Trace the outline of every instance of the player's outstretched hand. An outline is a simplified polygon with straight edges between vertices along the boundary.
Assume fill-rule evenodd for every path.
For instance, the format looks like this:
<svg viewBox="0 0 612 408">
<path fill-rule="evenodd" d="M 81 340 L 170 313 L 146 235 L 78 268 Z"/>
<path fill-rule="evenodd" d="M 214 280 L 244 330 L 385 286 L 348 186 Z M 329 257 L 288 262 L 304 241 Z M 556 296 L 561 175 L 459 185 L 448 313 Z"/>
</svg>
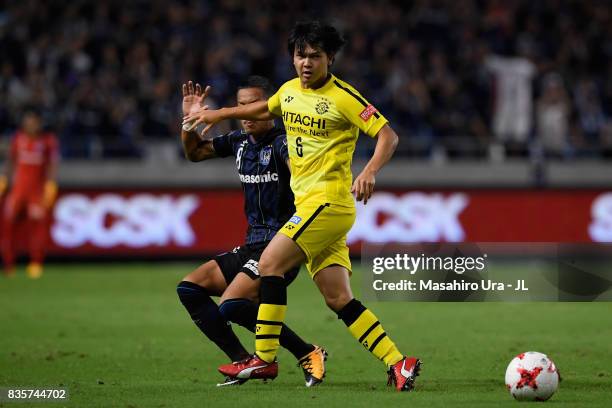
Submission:
<svg viewBox="0 0 612 408">
<path fill-rule="evenodd" d="M 359 174 L 357 178 L 355 179 L 351 189 L 351 193 L 355 193 L 357 201 L 363 200 L 365 206 L 371 197 L 374 189 L 375 181 L 375 177 L 374 173 L 368 171 L 364 171 Z"/>
<path fill-rule="evenodd" d="M 183 102 L 182 103 L 183 118 L 190 114 L 198 112 L 201 110 L 206 110 L 210 107 L 204 104 L 207 97 L 212 87 L 208 86 L 207 85 L 203 92 L 201 85 L 197 82 L 194 87 L 193 81 L 188 81 L 188 83 L 182 85 Z M 197 125 L 192 122 L 187 122 L 183 121 L 182 126 L 184 131 L 191 132 L 189 131 L 194 131 Z"/>
<path fill-rule="evenodd" d="M 205 88 L 202 92 L 202 86 L 198 83 L 194 84 L 192 81 L 188 81 L 188 83 L 182 85 L 182 91 L 183 99 L 182 106 L 183 116 L 187 115 L 193 112 L 196 112 L 201 109 L 204 105 L 206 99 L 211 89 L 210 85 Z"/>
<path fill-rule="evenodd" d="M 220 110 L 208 110 L 208 106 L 204 106 L 198 110 L 184 116 L 183 120 L 183 124 L 184 128 L 188 126 L 190 131 L 201 124 L 207 125 L 201 133 L 202 136 L 206 134 L 215 124 L 222 120 Z"/>
</svg>

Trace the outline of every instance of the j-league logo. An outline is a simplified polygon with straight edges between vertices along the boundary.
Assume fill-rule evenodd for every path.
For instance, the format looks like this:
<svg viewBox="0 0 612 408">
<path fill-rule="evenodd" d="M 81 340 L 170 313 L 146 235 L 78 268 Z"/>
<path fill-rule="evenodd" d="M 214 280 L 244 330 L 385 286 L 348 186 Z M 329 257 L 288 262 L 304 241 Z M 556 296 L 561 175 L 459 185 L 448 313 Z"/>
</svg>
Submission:
<svg viewBox="0 0 612 408">
<path fill-rule="evenodd" d="M 291 217 L 289 221 L 290 222 L 297 225 L 298 224 L 302 221 L 301 217 L 295 215 Z"/>
</svg>

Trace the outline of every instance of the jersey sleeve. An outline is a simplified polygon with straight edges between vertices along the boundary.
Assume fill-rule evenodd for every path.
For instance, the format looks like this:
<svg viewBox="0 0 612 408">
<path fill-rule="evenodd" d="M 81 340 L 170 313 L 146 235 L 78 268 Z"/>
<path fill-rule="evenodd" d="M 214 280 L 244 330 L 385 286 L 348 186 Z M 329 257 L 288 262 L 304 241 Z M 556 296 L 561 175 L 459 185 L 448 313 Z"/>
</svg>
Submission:
<svg viewBox="0 0 612 408">
<path fill-rule="evenodd" d="M 371 137 L 375 137 L 383 126 L 389 121 L 369 102 L 357 91 L 346 84 L 337 83 L 338 87 L 340 88 L 336 102 L 337 108 L 349 122 L 360 129 L 364 133 Z"/>
<path fill-rule="evenodd" d="M 282 116 L 281 101 L 281 93 L 284 87 L 282 85 L 275 94 L 271 96 L 268 100 L 268 110 L 272 113 L 277 116 Z"/>
<path fill-rule="evenodd" d="M 275 141 L 275 149 L 277 153 L 282 159 L 285 163 L 289 160 L 289 157 L 286 134 L 281 136 L 277 137 Z"/>
<path fill-rule="evenodd" d="M 11 138 L 9 150 L 9 159 L 13 162 L 11 163 L 15 164 L 17 160 L 17 141 L 18 137 L 19 136 L 15 135 Z"/>
<path fill-rule="evenodd" d="M 234 155 L 232 132 L 224 135 L 216 137 L 212 139 L 213 147 L 217 156 L 220 157 L 226 157 Z"/>
<path fill-rule="evenodd" d="M 47 149 L 45 158 L 47 163 L 52 164 L 56 164 L 59 160 L 59 146 L 57 138 L 51 133 L 47 138 Z"/>
</svg>

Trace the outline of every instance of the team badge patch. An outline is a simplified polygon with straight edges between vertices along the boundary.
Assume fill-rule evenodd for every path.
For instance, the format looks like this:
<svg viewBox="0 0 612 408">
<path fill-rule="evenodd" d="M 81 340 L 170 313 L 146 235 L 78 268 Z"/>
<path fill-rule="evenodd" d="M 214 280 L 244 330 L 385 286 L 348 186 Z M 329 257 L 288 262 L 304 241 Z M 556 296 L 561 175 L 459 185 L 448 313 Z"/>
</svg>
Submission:
<svg viewBox="0 0 612 408">
<path fill-rule="evenodd" d="M 377 110 L 373 105 L 369 104 L 359 115 L 360 116 L 362 120 L 367 121 L 371 118 L 371 116 L 378 112 L 377 111 Z"/>
<path fill-rule="evenodd" d="M 267 146 L 260 151 L 260 156 L 259 160 L 260 162 L 263 166 L 267 166 L 269 164 L 271 157 L 272 152 L 272 148 L 269 146 Z"/>
<path fill-rule="evenodd" d="M 329 103 L 327 100 L 323 99 L 322 99 L 315 105 L 315 109 L 318 114 L 322 115 L 329 111 Z"/>
<path fill-rule="evenodd" d="M 300 223 L 302 219 L 301 217 L 295 215 L 290 218 L 289 222 L 296 224 L 296 225 Z"/>
</svg>

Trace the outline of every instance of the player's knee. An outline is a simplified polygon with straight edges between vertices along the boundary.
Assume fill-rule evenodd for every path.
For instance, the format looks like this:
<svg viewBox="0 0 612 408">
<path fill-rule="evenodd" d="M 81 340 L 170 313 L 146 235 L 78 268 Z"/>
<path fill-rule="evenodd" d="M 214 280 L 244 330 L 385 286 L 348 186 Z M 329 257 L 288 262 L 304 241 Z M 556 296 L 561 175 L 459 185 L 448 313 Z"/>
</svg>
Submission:
<svg viewBox="0 0 612 408">
<path fill-rule="evenodd" d="M 184 280 L 190 282 L 194 283 L 202 287 L 207 289 L 212 290 L 215 288 L 215 281 L 209 272 L 206 274 L 201 275 L 198 277 L 188 275 Z"/>
<path fill-rule="evenodd" d="M 213 274 L 211 269 L 208 265 L 204 264 L 191 272 L 183 278 L 183 281 L 194 283 L 204 287 L 210 286 L 213 280 Z"/>
<path fill-rule="evenodd" d="M 260 276 L 284 276 L 284 271 L 282 270 L 282 266 L 278 261 L 273 258 L 269 256 L 262 256 L 258 264 L 258 269 Z"/>
<path fill-rule="evenodd" d="M 193 303 L 192 299 L 198 296 L 200 292 L 204 291 L 204 289 L 199 287 L 192 282 L 186 281 L 183 280 L 177 284 L 176 289 L 177 295 L 181 301 L 186 307 Z"/>
<path fill-rule="evenodd" d="M 342 308 L 352 300 L 351 294 L 347 293 L 336 293 L 332 294 L 325 294 L 325 303 L 332 311 L 337 312 L 341 310 Z"/>
<path fill-rule="evenodd" d="M 183 277 L 182 281 L 190 282 L 193 283 L 197 283 L 197 280 L 195 276 L 196 271 L 193 271 Z"/>
<path fill-rule="evenodd" d="M 220 296 L 227 287 L 225 280 L 220 274 L 215 273 L 215 270 L 209 267 L 204 266 L 195 270 L 183 278 L 182 281 L 192 283 L 206 289 L 212 296 Z"/>
<path fill-rule="evenodd" d="M 244 299 L 258 304 L 259 298 L 259 286 L 255 286 L 251 288 L 241 288 L 238 290 L 230 289 L 231 285 L 229 288 L 224 291 L 219 300 L 220 304 L 228 300 L 236 298 Z"/>
</svg>

